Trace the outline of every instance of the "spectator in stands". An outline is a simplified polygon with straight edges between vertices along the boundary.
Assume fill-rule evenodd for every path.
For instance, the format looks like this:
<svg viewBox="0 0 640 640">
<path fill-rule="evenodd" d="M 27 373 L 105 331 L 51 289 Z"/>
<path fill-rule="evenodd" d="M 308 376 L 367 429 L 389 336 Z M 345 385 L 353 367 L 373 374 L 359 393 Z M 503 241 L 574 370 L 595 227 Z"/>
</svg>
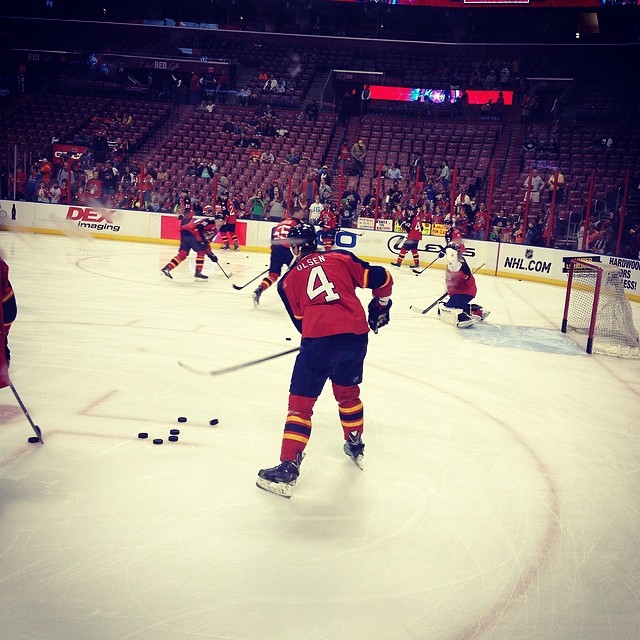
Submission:
<svg viewBox="0 0 640 640">
<path fill-rule="evenodd" d="M 313 201 L 309 206 L 309 220 L 310 224 L 317 225 L 320 223 L 320 216 L 325 206 L 321 203 L 319 194 L 316 193 Z"/>
<path fill-rule="evenodd" d="M 275 162 L 275 158 L 273 154 L 270 149 L 265 149 L 260 156 L 260 162 L 263 164 L 272 164 Z"/>
<path fill-rule="evenodd" d="M 226 169 L 220 167 L 218 174 L 218 194 L 224 196 L 228 196 L 229 192 L 229 181 L 228 177 L 226 173 Z"/>
<path fill-rule="evenodd" d="M 289 152 L 285 158 L 285 163 L 291 165 L 297 164 L 301 161 L 302 157 L 300 151 L 294 146 L 292 146 Z"/>
<path fill-rule="evenodd" d="M 534 246 L 542 246 L 542 236 L 543 226 L 541 222 L 536 220 L 530 219 L 528 222 L 527 229 L 524 240 L 524 244 Z"/>
<path fill-rule="evenodd" d="M 169 173 L 167 167 L 165 163 L 161 163 L 157 173 L 156 179 L 159 186 L 164 187 L 166 183 L 169 179 Z"/>
<path fill-rule="evenodd" d="M 251 91 L 249 87 L 245 85 L 238 93 L 238 101 L 241 106 L 248 106 L 249 102 L 249 99 L 251 95 Z"/>
<path fill-rule="evenodd" d="M 112 203 L 115 208 L 120 209 L 128 209 L 130 204 L 127 193 L 125 191 L 122 183 L 118 183 L 116 190 L 112 199 Z"/>
<path fill-rule="evenodd" d="M 358 208 L 362 199 L 357 189 L 356 179 L 351 178 L 348 183 L 347 188 L 342 194 L 341 199 L 341 215 L 343 222 L 342 226 L 347 228 L 351 227 L 351 223 L 357 219 Z"/>
<path fill-rule="evenodd" d="M 221 130 L 226 133 L 235 133 L 236 129 L 234 122 L 233 123 L 232 118 L 229 114 L 226 119 L 224 123 L 222 125 Z"/>
<path fill-rule="evenodd" d="M 544 188 L 544 180 L 539 175 L 537 169 L 533 169 L 532 174 L 525 179 L 523 185 L 526 189 L 524 199 L 526 202 L 527 198 L 527 190 L 529 193 L 529 201 L 532 203 L 540 203 L 540 196 Z"/>
<path fill-rule="evenodd" d="M 327 165 L 324 165 L 318 169 L 316 179 L 318 185 L 323 177 L 325 181 L 330 187 L 332 184 L 332 178 L 331 174 Z"/>
<path fill-rule="evenodd" d="M 117 171 L 112 165 L 111 161 L 107 161 L 99 172 L 99 176 L 103 186 L 102 193 L 103 191 L 103 197 L 111 197 L 115 192 L 118 181 L 118 176 Z"/>
<path fill-rule="evenodd" d="M 36 201 L 40 203 L 50 203 L 49 191 L 46 185 L 41 181 L 37 190 L 36 197 Z"/>
<path fill-rule="evenodd" d="M 73 202 L 81 206 L 87 206 L 89 203 L 89 195 L 86 189 L 85 184 L 80 184 L 73 198 Z"/>
<path fill-rule="evenodd" d="M 99 169 L 94 169 L 91 179 L 88 180 L 86 184 L 86 190 L 88 195 L 90 199 L 99 201 L 102 197 L 102 182 L 99 177 Z"/>
<path fill-rule="evenodd" d="M 332 191 L 331 186 L 327 183 L 325 178 L 321 176 L 320 181 L 318 188 L 318 195 L 320 196 L 320 200 L 324 205 L 330 201 L 332 195 Z"/>
<path fill-rule="evenodd" d="M 317 100 L 312 100 L 305 108 L 305 117 L 307 121 L 316 122 L 318 118 L 319 114 L 319 109 L 318 105 Z"/>
<path fill-rule="evenodd" d="M 388 190 L 386 195 L 385 202 L 389 211 L 395 209 L 397 204 L 401 203 L 404 196 L 404 194 L 399 184 L 399 180 L 394 180 L 391 187 Z"/>
<path fill-rule="evenodd" d="M 254 195 L 249 198 L 250 209 L 250 213 L 252 220 L 261 221 L 265 219 L 265 215 L 268 203 L 266 198 L 264 196 L 262 190 L 258 189 Z"/>
<path fill-rule="evenodd" d="M 397 162 L 394 162 L 391 166 L 387 168 L 385 175 L 386 178 L 394 180 L 398 180 L 402 179 L 402 173 L 399 167 Z"/>
<path fill-rule="evenodd" d="M 315 173 L 311 168 L 307 173 L 305 177 L 301 182 L 299 186 L 299 192 L 301 196 L 301 205 L 305 210 L 313 203 L 318 192 L 318 184 L 315 180 Z"/>
<path fill-rule="evenodd" d="M 367 208 L 371 211 L 372 215 L 378 210 L 382 207 L 382 199 L 377 194 L 377 190 L 375 186 L 371 186 L 370 191 L 364 197 L 362 203 L 362 208 Z"/>
<path fill-rule="evenodd" d="M 209 162 L 204 159 L 201 159 L 196 169 L 196 176 L 203 179 L 208 180 L 213 178 L 215 170 L 214 169 Z"/>
<path fill-rule="evenodd" d="M 234 147 L 248 148 L 251 143 L 251 139 L 243 131 L 239 136 L 233 143 Z"/>
<path fill-rule="evenodd" d="M 53 204 L 59 204 L 61 201 L 62 191 L 60 187 L 60 183 L 56 180 L 52 180 L 48 190 L 49 201 Z"/>
<path fill-rule="evenodd" d="M 351 175 L 358 176 L 363 174 L 367 150 L 363 140 L 359 139 L 351 148 Z"/>
<path fill-rule="evenodd" d="M 441 164 L 441 168 L 440 173 L 438 177 L 438 181 L 440 182 L 444 192 L 448 194 L 449 190 L 450 183 L 451 177 L 451 170 L 447 159 L 443 159 Z"/>
<path fill-rule="evenodd" d="M 285 216 L 286 208 L 286 204 L 284 201 L 283 195 L 279 189 L 274 192 L 274 196 L 269 203 L 269 211 L 268 220 L 271 222 L 280 222 Z"/>
<path fill-rule="evenodd" d="M 564 198 L 565 180 L 564 176 L 557 167 L 554 167 L 553 172 L 549 177 L 547 182 L 548 194 L 548 201 L 551 202 L 553 198 L 554 183 L 556 186 L 556 203 L 560 204 L 564 202 Z M 557 181 L 556 178 L 556 172 L 557 174 Z"/>
</svg>

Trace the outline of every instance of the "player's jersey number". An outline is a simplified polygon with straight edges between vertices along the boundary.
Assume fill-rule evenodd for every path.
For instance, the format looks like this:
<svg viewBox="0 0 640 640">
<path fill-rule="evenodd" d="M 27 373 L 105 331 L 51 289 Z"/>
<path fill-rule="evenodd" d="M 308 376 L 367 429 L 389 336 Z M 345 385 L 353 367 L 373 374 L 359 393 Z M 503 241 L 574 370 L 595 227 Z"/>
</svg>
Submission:
<svg viewBox="0 0 640 640">
<path fill-rule="evenodd" d="M 315 266 L 310 270 L 307 282 L 307 294 L 310 300 L 314 300 L 317 296 L 325 294 L 324 302 L 331 302 L 340 299 L 340 296 L 336 290 L 333 283 L 329 279 L 323 268 L 320 266 Z"/>
</svg>

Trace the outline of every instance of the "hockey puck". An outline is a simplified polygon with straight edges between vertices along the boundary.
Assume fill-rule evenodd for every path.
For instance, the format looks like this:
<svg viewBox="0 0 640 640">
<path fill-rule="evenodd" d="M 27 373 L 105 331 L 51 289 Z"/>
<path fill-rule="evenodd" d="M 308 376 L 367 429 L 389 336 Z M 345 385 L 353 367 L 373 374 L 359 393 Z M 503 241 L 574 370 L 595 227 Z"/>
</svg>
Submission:
<svg viewBox="0 0 640 640">
<path fill-rule="evenodd" d="M 28 443 L 32 444 L 39 443 L 40 441 L 38 437 L 36 436 L 32 436 L 28 438 Z"/>
<path fill-rule="evenodd" d="M 213 419 L 208 423 L 212 426 L 218 425 L 219 421 L 218 419 Z"/>
<path fill-rule="evenodd" d="M 153 444 L 159 445 L 163 444 L 163 439 L 159 438 L 155 438 L 157 439 L 153 439 Z"/>
<path fill-rule="evenodd" d="M 185 423 L 187 422 L 187 418 L 185 417 L 178 417 L 177 421 L 180 423 Z"/>
<path fill-rule="evenodd" d="M 291 338 L 290 337 L 286 337 L 285 340 L 287 341 L 291 341 Z"/>
<path fill-rule="evenodd" d="M 140 432 L 137 437 L 140 439 L 144 439 L 148 438 L 148 433 L 144 432 Z"/>
<path fill-rule="evenodd" d="M 176 436 L 180 434 L 180 431 L 181 430 L 173 428 L 175 429 L 171 429 L 170 432 L 171 435 L 176 435 Z"/>
<path fill-rule="evenodd" d="M 177 442 L 179 439 L 177 435 L 171 435 L 168 437 L 168 441 L 173 442 Z"/>
</svg>

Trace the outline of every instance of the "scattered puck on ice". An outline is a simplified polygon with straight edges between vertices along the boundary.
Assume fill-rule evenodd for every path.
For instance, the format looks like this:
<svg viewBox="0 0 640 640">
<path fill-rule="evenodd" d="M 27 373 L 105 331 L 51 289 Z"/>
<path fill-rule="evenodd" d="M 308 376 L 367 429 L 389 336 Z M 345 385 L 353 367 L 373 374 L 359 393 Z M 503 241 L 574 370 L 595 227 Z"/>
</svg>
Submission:
<svg viewBox="0 0 640 640">
<path fill-rule="evenodd" d="M 187 422 L 187 418 L 185 417 L 178 417 L 177 421 L 180 423 L 185 423 Z"/>
<path fill-rule="evenodd" d="M 163 439 L 159 438 L 155 438 L 157 439 L 153 439 L 153 444 L 159 445 L 163 444 Z"/>
<path fill-rule="evenodd" d="M 144 439 L 148 438 L 148 433 L 144 432 L 141 432 L 137 434 L 139 439 Z"/>
<path fill-rule="evenodd" d="M 168 438 L 169 441 L 172 442 L 177 442 L 179 438 L 178 437 L 177 435 L 170 435 Z"/>
<path fill-rule="evenodd" d="M 34 444 L 35 443 L 39 443 L 40 441 L 38 437 L 36 436 L 32 436 L 28 438 L 28 443 Z"/>
<path fill-rule="evenodd" d="M 291 338 L 290 337 L 286 337 L 285 340 L 287 341 L 291 341 Z"/>
<path fill-rule="evenodd" d="M 219 422 L 219 420 L 217 419 L 214 419 L 210 420 L 209 424 L 213 426 L 217 425 Z"/>
<path fill-rule="evenodd" d="M 170 432 L 171 435 L 176 435 L 176 436 L 180 434 L 180 433 L 179 429 L 171 429 Z"/>
</svg>

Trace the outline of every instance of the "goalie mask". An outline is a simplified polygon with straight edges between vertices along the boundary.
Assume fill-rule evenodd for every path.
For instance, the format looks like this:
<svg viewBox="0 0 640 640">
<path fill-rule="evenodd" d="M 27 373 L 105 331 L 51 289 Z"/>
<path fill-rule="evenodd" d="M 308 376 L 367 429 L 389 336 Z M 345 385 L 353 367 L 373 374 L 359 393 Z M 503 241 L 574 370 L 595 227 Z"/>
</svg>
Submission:
<svg viewBox="0 0 640 640">
<path fill-rule="evenodd" d="M 454 243 L 451 243 L 446 247 L 445 252 L 445 256 L 449 270 L 455 272 L 459 271 L 462 265 L 460 259 L 460 246 Z"/>
</svg>

